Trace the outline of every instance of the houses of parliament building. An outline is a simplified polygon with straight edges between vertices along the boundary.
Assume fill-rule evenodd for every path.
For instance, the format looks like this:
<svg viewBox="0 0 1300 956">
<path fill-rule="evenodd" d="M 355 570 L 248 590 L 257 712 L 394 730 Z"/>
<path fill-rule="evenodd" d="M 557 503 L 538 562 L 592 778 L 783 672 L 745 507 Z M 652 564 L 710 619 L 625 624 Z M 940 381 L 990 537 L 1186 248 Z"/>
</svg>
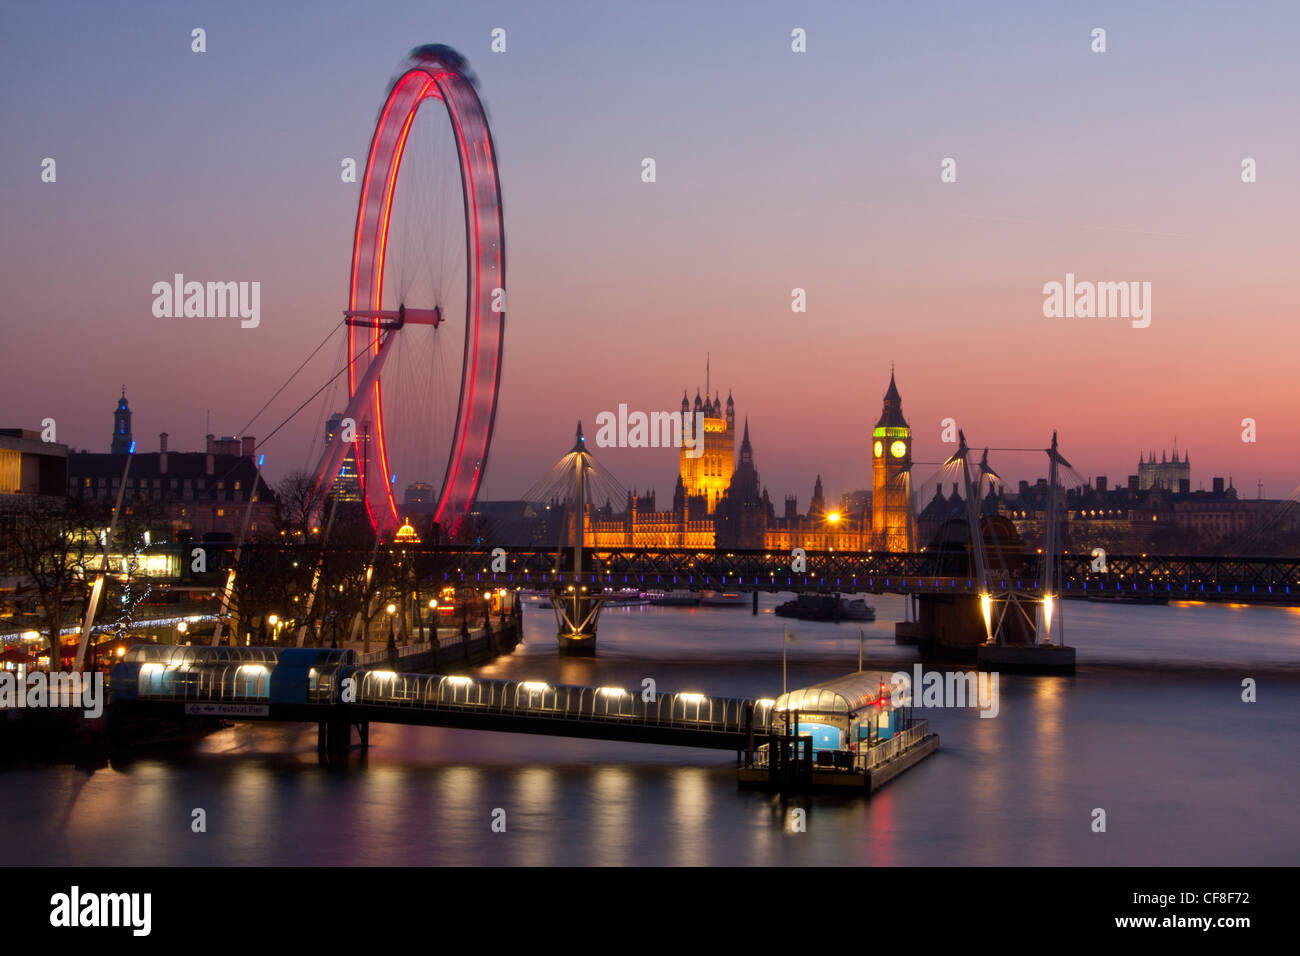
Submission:
<svg viewBox="0 0 1300 956">
<path fill-rule="evenodd" d="M 838 507 L 827 508 L 819 475 L 806 512 L 800 514 L 795 496 L 786 496 L 779 514 L 759 479 L 747 419 L 742 426 L 738 452 L 735 402 L 730 393 L 724 405 L 718 393 L 711 398 L 698 392 L 692 404 L 684 392 L 681 403 L 684 426 L 702 412 L 704 448 L 699 456 L 689 456 L 685 447 L 680 450 L 678 475 L 670 510 L 657 511 L 655 494 L 628 493 L 621 512 L 615 512 L 611 502 L 588 513 L 586 540 L 593 547 L 737 548 L 788 551 L 798 546 L 807 550 L 914 550 L 915 521 L 909 503 L 911 495 L 909 471 L 912 459 L 912 433 L 902 413 L 901 400 L 892 373 L 880 418 L 871 436 L 872 489 L 844 496 Z"/>
</svg>

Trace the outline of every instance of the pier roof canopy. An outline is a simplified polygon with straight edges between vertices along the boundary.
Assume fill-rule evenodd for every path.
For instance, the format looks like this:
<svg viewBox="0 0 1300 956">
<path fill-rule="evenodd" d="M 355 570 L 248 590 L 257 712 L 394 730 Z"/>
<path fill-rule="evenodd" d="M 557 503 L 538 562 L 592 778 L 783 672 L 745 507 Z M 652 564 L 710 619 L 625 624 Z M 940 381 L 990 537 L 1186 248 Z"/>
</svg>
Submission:
<svg viewBox="0 0 1300 956">
<path fill-rule="evenodd" d="M 122 658 L 123 663 L 158 663 L 175 666 L 215 665 L 229 663 L 276 665 L 282 658 L 291 657 L 303 666 L 356 663 L 355 651 L 348 649 L 322 648 L 274 648 L 258 647 L 187 645 L 154 645 L 140 644 L 128 648 Z"/>
<path fill-rule="evenodd" d="M 850 715 L 871 706 L 877 705 L 881 698 L 888 699 L 891 691 L 890 674 L 882 671 L 862 671 L 805 688 L 790 691 L 777 698 L 774 707 L 775 712 L 792 711 L 801 714 L 827 714 Z"/>
</svg>

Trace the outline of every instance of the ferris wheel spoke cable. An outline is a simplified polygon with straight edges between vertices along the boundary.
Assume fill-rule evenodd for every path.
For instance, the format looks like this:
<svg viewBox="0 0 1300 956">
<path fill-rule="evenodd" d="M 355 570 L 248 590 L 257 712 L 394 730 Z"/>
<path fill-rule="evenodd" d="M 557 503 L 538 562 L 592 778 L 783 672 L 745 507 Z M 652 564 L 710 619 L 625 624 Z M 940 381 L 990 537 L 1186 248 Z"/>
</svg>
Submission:
<svg viewBox="0 0 1300 956">
<path fill-rule="evenodd" d="M 341 322 L 332 329 L 321 342 L 283 383 L 241 430 L 238 434 L 243 435 L 257 420 L 283 391 L 329 341 L 337 331 L 345 327 L 345 323 Z"/>
</svg>

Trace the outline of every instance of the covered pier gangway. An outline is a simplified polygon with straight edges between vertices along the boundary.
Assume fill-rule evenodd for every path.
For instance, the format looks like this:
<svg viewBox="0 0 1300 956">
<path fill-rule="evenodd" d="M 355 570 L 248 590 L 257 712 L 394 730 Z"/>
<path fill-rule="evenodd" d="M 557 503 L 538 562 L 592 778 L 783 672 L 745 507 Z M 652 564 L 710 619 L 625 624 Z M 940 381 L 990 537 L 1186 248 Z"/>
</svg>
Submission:
<svg viewBox="0 0 1300 956">
<path fill-rule="evenodd" d="M 382 722 L 554 735 L 745 751 L 772 732 L 775 701 L 717 697 L 687 692 L 658 694 L 651 700 L 622 688 L 555 685 L 541 681 L 486 680 L 468 676 L 408 674 L 358 665 L 352 650 L 297 648 L 182 647 L 141 645 L 129 649 L 110 675 L 110 703 L 118 712 L 167 717 L 194 716 L 317 722 L 323 728 Z"/>
<path fill-rule="evenodd" d="M 910 705 L 894 706 L 893 674 L 881 671 L 862 671 L 783 694 L 774 701 L 771 741 L 744 753 L 741 782 L 779 784 L 778 778 L 807 777 L 807 785 L 872 786 L 871 773 L 931 737 L 927 721 L 914 721 Z M 814 781 L 813 774 L 833 775 Z M 847 779 L 831 778 L 840 773 Z M 938 743 L 934 737 L 930 749 Z"/>
</svg>

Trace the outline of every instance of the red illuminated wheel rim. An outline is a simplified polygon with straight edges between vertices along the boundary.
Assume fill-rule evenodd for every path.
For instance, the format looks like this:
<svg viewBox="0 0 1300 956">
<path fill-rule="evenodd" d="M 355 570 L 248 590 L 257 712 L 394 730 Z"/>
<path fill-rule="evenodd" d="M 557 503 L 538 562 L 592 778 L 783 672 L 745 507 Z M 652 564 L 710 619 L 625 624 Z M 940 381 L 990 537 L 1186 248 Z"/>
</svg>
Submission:
<svg viewBox="0 0 1300 956">
<path fill-rule="evenodd" d="M 486 469 L 499 392 L 505 313 L 504 229 L 495 148 L 475 83 L 463 58 L 445 46 L 415 49 L 388 91 L 373 135 L 359 199 L 350 284 L 348 312 L 423 315 L 426 319 L 386 324 L 351 321 L 348 327 L 348 383 L 351 398 L 387 335 L 397 335 L 370 395 L 363 397 L 357 428 L 357 464 L 368 514 L 377 531 L 390 534 L 414 511 L 453 535 L 472 505 Z"/>
</svg>

